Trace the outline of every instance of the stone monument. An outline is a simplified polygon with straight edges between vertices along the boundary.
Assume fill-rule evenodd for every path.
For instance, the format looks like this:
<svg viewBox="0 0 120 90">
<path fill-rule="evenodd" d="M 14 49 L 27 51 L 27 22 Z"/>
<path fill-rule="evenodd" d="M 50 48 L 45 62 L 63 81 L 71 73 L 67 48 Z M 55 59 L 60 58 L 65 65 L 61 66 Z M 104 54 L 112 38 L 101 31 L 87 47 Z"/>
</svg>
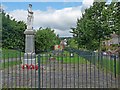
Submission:
<svg viewBox="0 0 120 90">
<path fill-rule="evenodd" d="M 25 36 L 25 51 L 24 56 L 23 65 L 27 64 L 28 65 L 32 65 L 30 64 L 35 65 L 35 60 L 36 62 L 35 57 L 35 50 L 34 41 L 34 37 L 35 31 L 33 29 L 33 17 L 34 19 L 32 9 L 32 4 L 29 4 L 28 12 L 27 23 L 27 28 L 24 32 Z"/>
</svg>

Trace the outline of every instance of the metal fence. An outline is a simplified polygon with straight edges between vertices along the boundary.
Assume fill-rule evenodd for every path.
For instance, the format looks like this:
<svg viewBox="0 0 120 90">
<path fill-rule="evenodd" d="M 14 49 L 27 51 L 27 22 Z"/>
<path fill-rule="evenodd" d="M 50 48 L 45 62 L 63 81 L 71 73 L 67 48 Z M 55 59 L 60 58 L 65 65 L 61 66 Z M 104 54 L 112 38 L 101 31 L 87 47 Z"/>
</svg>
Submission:
<svg viewBox="0 0 120 90">
<path fill-rule="evenodd" d="M 32 56 L 31 59 L 31 64 L 27 65 L 22 65 L 22 64 L 24 61 L 24 53 L 20 52 L 14 53 L 7 53 L 3 54 L 1 62 L 1 70 L 0 68 L 2 75 L 2 88 L 119 88 L 120 86 L 120 71 L 119 67 L 120 65 L 120 61 L 118 57 L 114 56 L 99 54 L 94 52 L 84 51 L 72 49 L 65 49 L 67 50 L 59 51 L 50 51 L 42 52 L 38 54 L 34 57 L 35 59 L 35 63 L 36 64 L 32 65 Z"/>
</svg>

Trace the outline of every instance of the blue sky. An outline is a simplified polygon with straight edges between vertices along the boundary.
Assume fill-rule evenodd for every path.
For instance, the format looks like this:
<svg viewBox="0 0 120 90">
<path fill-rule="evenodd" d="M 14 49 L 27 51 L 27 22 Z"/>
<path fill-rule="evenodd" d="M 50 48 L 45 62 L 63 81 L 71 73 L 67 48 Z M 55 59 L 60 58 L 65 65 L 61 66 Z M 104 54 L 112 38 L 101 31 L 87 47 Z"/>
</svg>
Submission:
<svg viewBox="0 0 120 90">
<path fill-rule="evenodd" d="M 81 2 L 6 2 L 1 3 L 6 7 L 6 11 L 10 11 L 18 9 L 21 9 L 26 10 L 28 6 L 29 3 L 31 3 L 33 6 L 33 10 L 42 10 L 43 11 L 48 9 L 46 8 L 52 7 L 50 8 L 57 9 L 62 9 L 68 7 L 72 7 L 79 6 L 83 3 Z"/>
<path fill-rule="evenodd" d="M 30 3 L 34 6 L 33 9 L 34 10 L 39 10 L 37 9 L 42 10 L 47 10 L 48 7 L 50 7 L 54 9 L 60 9 L 68 7 L 73 7 L 82 5 L 82 1 L 84 0 L 80 0 L 80 2 L 3 2 L 2 3 L 5 7 L 6 5 L 6 11 L 11 11 L 17 9 L 22 9 L 26 10 L 27 8 L 29 3 Z M 107 0 L 108 2 L 108 3 L 112 1 L 113 0 Z"/>
</svg>

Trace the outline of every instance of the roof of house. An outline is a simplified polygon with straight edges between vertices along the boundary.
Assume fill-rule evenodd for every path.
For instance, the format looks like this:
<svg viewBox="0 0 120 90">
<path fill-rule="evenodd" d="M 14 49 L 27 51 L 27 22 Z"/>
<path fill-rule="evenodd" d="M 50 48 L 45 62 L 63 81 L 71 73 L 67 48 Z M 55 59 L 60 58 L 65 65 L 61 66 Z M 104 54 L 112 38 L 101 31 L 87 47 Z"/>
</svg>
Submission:
<svg viewBox="0 0 120 90">
<path fill-rule="evenodd" d="M 111 35 L 112 38 L 118 37 L 118 35 L 114 33 L 112 34 Z"/>
</svg>

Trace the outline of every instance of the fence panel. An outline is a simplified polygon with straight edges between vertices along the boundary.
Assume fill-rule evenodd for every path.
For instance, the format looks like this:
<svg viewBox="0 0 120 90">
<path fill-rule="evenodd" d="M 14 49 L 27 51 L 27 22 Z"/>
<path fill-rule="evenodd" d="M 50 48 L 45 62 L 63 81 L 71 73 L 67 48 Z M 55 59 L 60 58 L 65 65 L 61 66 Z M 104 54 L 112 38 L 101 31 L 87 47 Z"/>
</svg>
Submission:
<svg viewBox="0 0 120 90">
<path fill-rule="evenodd" d="M 40 52 L 40 53 L 35 55 L 35 56 L 31 54 L 27 55 L 27 61 L 24 61 L 26 58 L 22 52 L 9 53 L 3 53 L 2 56 L 1 64 L 2 80 L 2 88 L 118 88 L 120 84 L 118 83 L 120 83 L 119 79 L 120 79 L 119 73 L 120 61 L 118 57 L 114 55 L 104 55 L 101 53 L 99 54 L 94 52 L 86 51 L 71 49 L 65 49 L 67 50 L 57 51 L 50 51 Z M 33 63 L 33 59 L 35 60 L 34 65 Z"/>
</svg>

